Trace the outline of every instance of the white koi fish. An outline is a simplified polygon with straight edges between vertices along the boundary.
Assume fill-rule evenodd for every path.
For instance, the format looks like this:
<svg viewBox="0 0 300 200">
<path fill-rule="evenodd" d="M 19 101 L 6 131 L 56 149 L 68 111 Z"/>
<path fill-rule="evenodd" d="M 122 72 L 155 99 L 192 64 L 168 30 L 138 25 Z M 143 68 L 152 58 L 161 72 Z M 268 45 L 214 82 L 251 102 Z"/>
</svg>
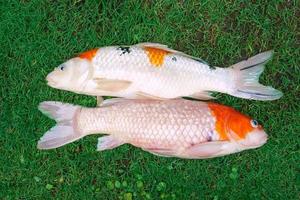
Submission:
<svg viewBox="0 0 300 200">
<path fill-rule="evenodd" d="M 123 144 L 128 143 L 154 154 L 161 156 L 186 158 L 193 159 L 200 159 L 220 156 L 255 148 L 262 146 L 267 140 L 267 135 L 257 121 L 246 116 L 229 107 L 213 103 L 209 103 L 179 99 L 166 101 L 154 100 L 130 100 L 118 99 L 105 100 L 101 106 L 96 108 L 86 108 L 58 102 L 42 102 L 39 106 L 40 110 L 51 118 L 56 120 L 57 125 L 51 129 L 38 141 L 38 149 L 51 149 L 59 147 L 72 142 L 90 134 L 96 134 L 103 133 L 108 135 L 98 138 L 97 150 L 101 151 L 115 148 Z"/>
<path fill-rule="evenodd" d="M 272 51 L 262 53 L 227 68 L 222 68 L 211 66 L 202 60 L 171 49 L 164 45 L 153 43 L 143 43 L 130 46 L 112 46 L 95 49 L 85 52 L 76 57 L 71 59 L 54 69 L 47 77 L 48 85 L 55 88 L 71 91 L 82 94 L 98 96 L 113 96 L 137 99 L 145 98 L 160 99 L 169 99 L 181 97 L 190 97 L 198 99 L 212 99 L 211 92 L 219 92 L 242 98 L 258 100 L 273 100 L 278 99 L 282 96 L 281 92 L 271 87 L 262 85 L 258 83 L 259 76 L 263 72 L 265 63 L 272 57 Z"/>
</svg>

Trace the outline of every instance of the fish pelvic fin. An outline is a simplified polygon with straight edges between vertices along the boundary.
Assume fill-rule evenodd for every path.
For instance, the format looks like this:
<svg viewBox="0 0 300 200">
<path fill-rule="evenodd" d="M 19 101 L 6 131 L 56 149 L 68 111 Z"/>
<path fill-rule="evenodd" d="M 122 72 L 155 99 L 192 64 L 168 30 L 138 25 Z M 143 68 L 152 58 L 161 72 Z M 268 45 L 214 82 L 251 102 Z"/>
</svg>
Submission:
<svg viewBox="0 0 300 200">
<path fill-rule="evenodd" d="M 76 126 L 76 117 L 79 110 L 80 112 L 80 106 L 75 106 L 71 104 L 67 104 L 59 102 L 51 101 L 46 101 L 39 104 L 38 108 L 41 112 L 57 122 L 56 126 L 53 127 L 43 135 L 38 142 L 37 149 L 53 149 L 64 145 L 72 142 L 81 138 L 86 135 L 81 133 Z"/>
<path fill-rule="evenodd" d="M 118 139 L 111 135 L 107 136 L 100 137 L 98 138 L 97 151 L 102 151 L 111 149 L 115 148 L 124 144 L 124 142 Z"/>
<path fill-rule="evenodd" d="M 281 98 L 283 94 L 279 91 L 269 86 L 265 86 L 259 83 L 259 75 L 263 72 L 265 64 L 270 60 L 273 54 L 273 51 L 268 51 L 261 53 L 250 58 L 246 60 L 240 62 L 228 68 L 233 70 L 234 84 L 232 92 L 229 92 L 230 95 L 242 98 L 249 99 L 265 101 L 270 100 L 275 100 Z"/>
</svg>

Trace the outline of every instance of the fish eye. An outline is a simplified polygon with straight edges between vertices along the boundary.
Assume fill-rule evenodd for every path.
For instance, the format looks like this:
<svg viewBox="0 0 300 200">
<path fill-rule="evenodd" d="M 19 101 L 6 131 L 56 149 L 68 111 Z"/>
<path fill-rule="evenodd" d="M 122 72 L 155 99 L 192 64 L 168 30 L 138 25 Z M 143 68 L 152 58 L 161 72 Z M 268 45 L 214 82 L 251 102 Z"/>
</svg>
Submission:
<svg viewBox="0 0 300 200">
<path fill-rule="evenodd" d="M 257 120 L 252 119 L 250 122 L 252 127 L 257 128 L 259 124 Z"/>
<path fill-rule="evenodd" d="M 59 68 L 62 72 L 63 71 L 65 67 L 64 65 L 60 65 Z"/>
</svg>

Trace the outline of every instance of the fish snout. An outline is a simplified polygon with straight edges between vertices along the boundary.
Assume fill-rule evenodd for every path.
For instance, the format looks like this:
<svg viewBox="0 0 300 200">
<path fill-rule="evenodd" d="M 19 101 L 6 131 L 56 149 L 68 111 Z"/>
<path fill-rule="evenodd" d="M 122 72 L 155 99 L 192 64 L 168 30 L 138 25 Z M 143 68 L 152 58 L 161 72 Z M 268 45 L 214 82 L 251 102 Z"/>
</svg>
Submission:
<svg viewBox="0 0 300 200">
<path fill-rule="evenodd" d="M 251 148 L 255 148 L 259 147 L 263 145 L 267 142 L 268 138 L 268 135 L 264 132 L 266 131 L 262 130 L 256 129 L 248 134 L 243 144 Z"/>
<path fill-rule="evenodd" d="M 48 74 L 46 78 L 47 84 L 52 87 L 55 87 L 56 83 L 55 78 L 55 74 L 54 76 L 53 72 L 52 72 Z"/>
</svg>

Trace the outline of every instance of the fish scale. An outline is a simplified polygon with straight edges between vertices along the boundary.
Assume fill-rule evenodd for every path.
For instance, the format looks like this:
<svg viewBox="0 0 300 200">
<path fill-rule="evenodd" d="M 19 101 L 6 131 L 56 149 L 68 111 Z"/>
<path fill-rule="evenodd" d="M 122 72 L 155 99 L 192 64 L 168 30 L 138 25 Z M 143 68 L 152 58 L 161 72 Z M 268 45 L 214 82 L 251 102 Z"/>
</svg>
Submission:
<svg viewBox="0 0 300 200">
<path fill-rule="evenodd" d="M 187 147 L 197 143 L 206 142 L 210 136 L 215 140 L 219 140 L 218 135 L 214 130 L 215 120 L 206 104 L 201 102 L 183 101 L 185 102 L 173 100 L 172 103 L 163 101 L 158 103 L 147 100 L 133 100 L 133 102 L 128 104 L 120 103 L 116 103 L 112 106 L 106 106 L 95 109 L 87 108 L 82 108 L 77 118 L 78 124 L 78 128 L 85 131 L 85 133 L 105 133 L 113 135 L 123 141 L 128 143 L 145 148 L 154 148 L 158 146 L 161 148 L 166 148 Z"/>
</svg>

